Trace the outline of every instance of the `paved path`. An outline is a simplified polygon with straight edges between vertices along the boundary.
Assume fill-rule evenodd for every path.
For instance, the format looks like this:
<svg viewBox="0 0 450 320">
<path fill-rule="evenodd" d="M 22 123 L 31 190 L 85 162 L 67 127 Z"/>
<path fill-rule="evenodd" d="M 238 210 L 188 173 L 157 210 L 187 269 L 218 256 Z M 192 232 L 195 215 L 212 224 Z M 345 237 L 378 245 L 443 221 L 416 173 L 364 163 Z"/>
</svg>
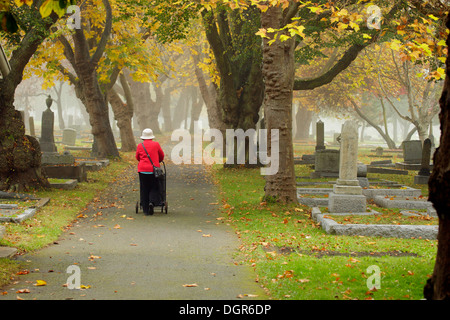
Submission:
<svg viewBox="0 0 450 320">
<path fill-rule="evenodd" d="M 149 299 L 180 300 L 184 299 L 201 300 L 222 300 L 236 299 L 240 295 L 247 299 L 255 295 L 260 299 L 265 299 L 265 293 L 254 280 L 255 275 L 249 267 L 235 265 L 233 259 L 238 251 L 239 241 L 231 227 L 216 219 L 219 215 L 215 188 L 199 165 L 180 165 L 167 164 L 169 214 L 160 213 L 157 207 L 154 216 L 144 216 L 142 212 L 135 214 L 135 206 L 139 193 L 138 178 L 134 168 L 129 169 L 100 197 L 90 205 L 84 213 L 87 217 L 80 219 L 54 244 L 35 253 L 20 257 L 26 264 L 30 274 L 20 275 L 17 282 L 3 289 L 9 294 L 0 295 L 0 299 L 33 299 L 60 300 L 67 299 L 130 300 Z M 67 273 L 67 268 L 72 265 L 79 266 L 81 273 L 81 284 L 91 288 L 80 290 L 68 288 L 64 285 L 71 274 Z M 35 286 L 36 280 L 44 280 L 47 284 L 43 286 Z M 29 289 L 29 293 L 15 293 L 23 289 Z M 185 287 L 189 283 L 197 286 Z"/>
</svg>

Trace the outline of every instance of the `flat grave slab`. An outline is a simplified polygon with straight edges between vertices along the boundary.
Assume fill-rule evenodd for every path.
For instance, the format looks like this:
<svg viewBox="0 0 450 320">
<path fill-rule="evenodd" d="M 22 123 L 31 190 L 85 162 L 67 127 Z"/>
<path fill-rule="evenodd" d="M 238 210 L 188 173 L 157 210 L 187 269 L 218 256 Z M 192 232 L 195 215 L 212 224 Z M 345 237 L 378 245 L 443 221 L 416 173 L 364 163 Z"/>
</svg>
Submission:
<svg viewBox="0 0 450 320">
<path fill-rule="evenodd" d="M 402 197 L 397 196 L 393 197 L 385 196 L 376 196 L 374 199 L 375 204 L 381 207 L 388 208 L 416 209 L 427 209 L 428 207 L 432 207 L 432 203 L 423 198 L 411 197 L 404 196 Z"/>
<path fill-rule="evenodd" d="M 311 216 L 314 221 L 319 222 L 323 229 L 329 234 L 352 236 L 388 237 L 403 238 L 410 238 L 434 240 L 437 238 L 438 229 L 438 225 L 403 225 L 381 224 L 340 224 L 332 219 L 324 217 L 326 216 L 339 215 L 337 214 L 322 214 L 318 207 L 312 207 Z M 376 213 L 366 213 L 344 213 L 340 215 L 361 214 L 378 214 Z"/>
</svg>

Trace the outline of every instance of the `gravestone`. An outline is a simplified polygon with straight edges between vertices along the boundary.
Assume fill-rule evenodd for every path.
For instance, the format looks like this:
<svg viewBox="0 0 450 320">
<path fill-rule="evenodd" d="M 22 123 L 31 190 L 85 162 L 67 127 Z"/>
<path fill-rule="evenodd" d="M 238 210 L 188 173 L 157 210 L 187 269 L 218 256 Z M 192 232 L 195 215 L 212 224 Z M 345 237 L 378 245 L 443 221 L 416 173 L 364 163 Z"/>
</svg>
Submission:
<svg viewBox="0 0 450 320">
<path fill-rule="evenodd" d="M 39 141 L 42 152 L 57 152 L 57 150 L 54 139 L 54 114 L 50 108 L 53 101 L 50 94 L 46 100 L 47 108 L 42 114 L 42 119 L 41 136 Z"/>
<path fill-rule="evenodd" d="M 348 120 L 343 124 L 341 134 L 340 164 L 339 167 L 339 178 L 333 188 L 333 192 L 329 193 L 329 209 L 330 213 L 363 212 L 366 210 L 366 198 L 362 193 L 362 189 L 357 178 L 358 167 L 357 163 L 358 151 L 358 127 L 355 121 Z"/>
<path fill-rule="evenodd" d="M 320 119 L 316 124 L 316 145 L 315 149 L 316 151 L 325 149 L 324 140 L 324 124 Z"/>
<path fill-rule="evenodd" d="M 382 147 L 378 147 L 375 149 L 376 155 L 377 156 L 382 156 L 383 154 L 383 149 Z"/>
<path fill-rule="evenodd" d="M 315 171 L 311 173 L 310 178 L 330 177 L 339 177 L 339 170 L 340 154 L 339 150 L 331 149 L 324 149 L 322 150 L 317 150 L 315 154 Z"/>
<path fill-rule="evenodd" d="M 68 151 L 64 151 L 63 154 L 53 153 L 49 153 L 47 152 L 42 154 L 41 161 L 41 162 L 43 166 L 52 165 L 74 165 L 75 163 L 75 159 L 73 155 Z"/>
<path fill-rule="evenodd" d="M 412 140 L 410 141 L 403 141 L 402 146 L 403 144 L 403 150 L 404 162 L 408 164 L 420 164 L 422 160 L 422 142 L 419 140 Z"/>
<path fill-rule="evenodd" d="M 340 143 L 340 139 L 341 133 L 333 133 L 333 138 L 332 145 L 339 145 Z"/>
<path fill-rule="evenodd" d="M 417 175 L 414 178 L 414 183 L 417 184 L 427 184 L 430 176 L 430 161 L 431 155 L 432 141 L 429 139 L 425 139 L 422 152 L 421 168 Z"/>
<path fill-rule="evenodd" d="M 36 136 L 35 132 L 34 119 L 31 115 L 29 118 L 29 125 L 30 135 L 32 136 Z"/>
<path fill-rule="evenodd" d="M 77 130 L 71 128 L 67 128 L 63 130 L 62 144 L 70 146 L 75 146 L 77 134 Z"/>
</svg>

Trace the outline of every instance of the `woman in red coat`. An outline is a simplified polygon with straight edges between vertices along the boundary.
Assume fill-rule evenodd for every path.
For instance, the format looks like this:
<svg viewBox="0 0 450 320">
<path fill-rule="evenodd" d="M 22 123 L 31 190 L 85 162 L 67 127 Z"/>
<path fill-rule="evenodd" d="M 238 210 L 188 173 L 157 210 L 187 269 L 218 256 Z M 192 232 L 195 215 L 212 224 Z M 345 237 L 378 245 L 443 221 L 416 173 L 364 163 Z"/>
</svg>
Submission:
<svg viewBox="0 0 450 320">
<path fill-rule="evenodd" d="M 136 158 L 139 162 L 138 165 L 138 169 L 140 185 L 140 202 L 145 215 L 153 215 L 153 207 L 160 204 L 162 200 L 159 183 L 154 176 L 153 169 L 153 165 L 149 159 L 149 155 L 154 165 L 158 167 L 160 166 L 160 162 L 164 160 L 164 153 L 159 143 L 153 140 L 155 137 L 151 129 L 144 129 L 141 138 L 143 140 L 143 144 L 138 144 L 136 152 Z"/>
</svg>

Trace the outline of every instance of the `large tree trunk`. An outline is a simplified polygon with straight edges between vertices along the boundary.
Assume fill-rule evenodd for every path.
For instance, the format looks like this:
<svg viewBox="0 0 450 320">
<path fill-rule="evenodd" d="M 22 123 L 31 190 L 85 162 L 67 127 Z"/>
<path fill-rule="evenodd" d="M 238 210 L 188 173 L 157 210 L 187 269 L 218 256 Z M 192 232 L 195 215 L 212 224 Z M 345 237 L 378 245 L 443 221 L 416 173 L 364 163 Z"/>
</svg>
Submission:
<svg viewBox="0 0 450 320">
<path fill-rule="evenodd" d="M 194 62 L 194 69 L 197 80 L 198 81 L 199 89 L 206 107 L 208 116 L 209 127 L 223 131 L 225 130 L 225 125 L 222 119 L 221 112 L 218 107 L 217 102 L 217 92 L 218 90 L 213 83 L 208 85 L 205 78 L 204 73 L 198 65 L 200 61 L 198 55 L 192 55 Z"/>
<path fill-rule="evenodd" d="M 433 273 L 431 277 L 428 281 L 424 289 L 424 295 L 426 299 L 440 299 L 450 300 L 450 196 L 450 168 L 449 164 L 450 144 L 450 58 L 447 56 L 446 67 L 446 75 L 443 92 L 440 101 L 440 106 L 441 110 L 439 115 L 441 132 L 440 145 L 435 152 L 433 160 L 434 166 L 429 182 L 429 199 L 433 204 L 437 212 L 439 219 L 438 246 L 436 260 Z M 447 27 L 450 28 L 450 14 L 447 19 Z M 447 40 L 447 46 L 450 46 L 450 36 Z"/>
<path fill-rule="evenodd" d="M 208 42 L 214 54 L 217 69 L 220 75 L 220 84 L 217 88 L 216 100 L 217 114 L 220 118 L 218 125 L 223 124 L 224 129 L 241 129 L 245 131 L 256 128 L 264 95 L 264 85 L 261 67 L 261 38 L 255 35 L 259 27 L 260 11 L 253 5 L 241 12 L 234 10 L 228 11 L 222 7 L 215 12 L 203 12 L 203 22 Z M 227 166 L 234 167 L 238 165 L 238 155 L 236 151 L 233 159 L 228 159 Z M 207 104 L 208 112 L 212 109 Z M 210 116 L 210 127 L 213 122 Z M 203 97 L 205 92 L 201 87 Z M 245 163 L 248 164 L 248 156 Z"/>
<path fill-rule="evenodd" d="M 47 179 L 41 170 L 41 153 L 39 143 L 34 137 L 25 135 L 25 128 L 23 120 L 19 112 L 15 110 L 14 103 L 15 90 L 22 80 L 25 67 L 39 46 L 49 34 L 50 25 L 57 20 L 57 16 L 53 15 L 44 21 L 40 18 L 39 10 L 34 7 L 29 11 L 37 21 L 35 25 L 31 28 L 23 38 L 21 42 L 13 52 L 10 60 L 11 72 L 0 80 L 0 190 L 21 191 L 26 190 L 30 187 L 37 188 L 50 186 Z"/>
<path fill-rule="evenodd" d="M 268 129 L 268 138 L 269 152 L 272 158 L 279 156 L 279 162 L 278 173 L 266 176 L 265 195 L 266 198 L 275 198 L 283 202 L 297 202 L 294 168 L 292 130 L 292 106 L 294 75 L 294 53 L 295 43 L 293 38 L 280 42 L 279 38 L 271 44 L 267 43 L 272 39 L 263 38 L 263 73 L 265 82 L 264 111 L 266 128 Z M 277 30 L 282 28 L 286 24 L 283 20 L 283 11 L 281 7 L 270 7 L 267 11 L 262 13 L 262 27 L 266 29 L 271 28 Z M 279 130 L 279 155 L 271 154 L 272 144 L 276 141 L 271 141 L 272 130 Z"/>
<path fill-rule="evenodd" d="M 136 145 L 134 137 L 132 128 L 131 121 L 133 114 L 133 109 L 129 107 L 129 103 L 124 103 L 118 94 L 113 88 L 108 91 L 108 99 L 110 103 L 113 110 L 115 119 L 120 132 L 121 141 L 122 145 L 121 147 L 121 151 L 126 152 L 136 150 Z"/>
<path fill-rule="evenodd" d="M 92 128 L 92 133 L 97 144 L 98 156 L 101 157 L 119 157 L 119 154 L 111 127 L 108 112 L 108 105 L 104 95 L 102 93 L 98 81 L 96 71 L 91 69 L 93 68 L 87 64 L 79 63 L 76 69 L 79 80 L 77 84 L 80 88 L 82 95 L 81 99 L 89 115 L 89 121 Z"/>
</svg>

